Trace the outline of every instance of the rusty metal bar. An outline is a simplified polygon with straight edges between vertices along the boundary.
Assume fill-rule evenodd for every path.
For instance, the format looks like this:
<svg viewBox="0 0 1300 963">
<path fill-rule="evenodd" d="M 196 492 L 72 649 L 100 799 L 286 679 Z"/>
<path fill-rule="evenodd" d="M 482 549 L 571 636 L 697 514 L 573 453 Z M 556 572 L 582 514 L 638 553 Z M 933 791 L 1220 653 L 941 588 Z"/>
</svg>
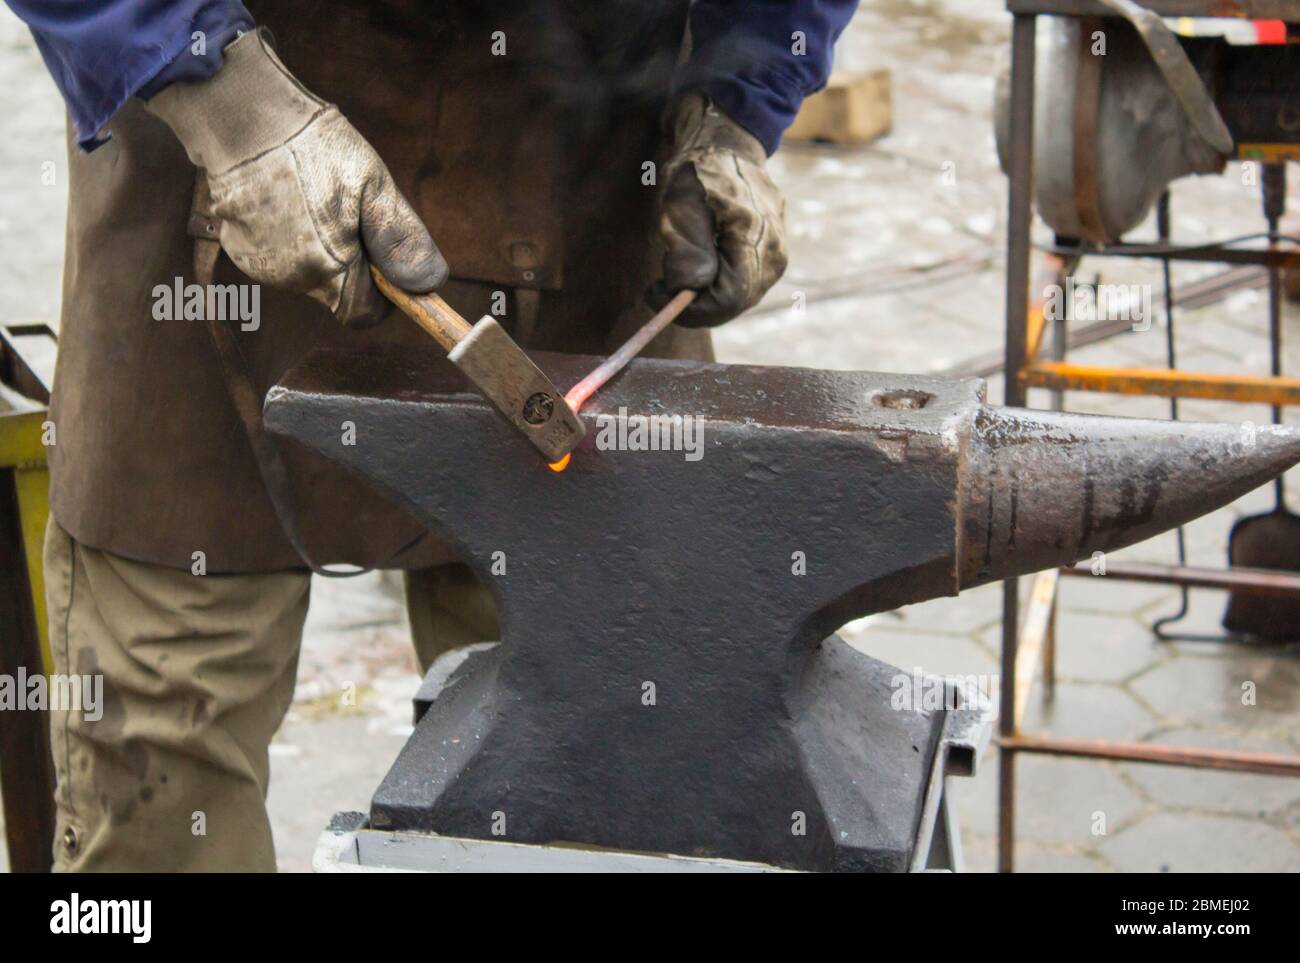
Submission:
<svg viewBox="0 0 1300 963">
<path fill-rule="evenodd" d="M 1032 586 L 1030 599 L 1031 609 L 1025 618 L 1032 631 L 1041 631 L 1041 654 L 1034 659 L 1041 667 L 1047 699 L 1054 697 L 1056 686 L 1056 653 L 1057 600 L 1059 587 L 1059 570 L 1052 579 L 1036 578 Z M 1065 360 L 1069 341 L 1069 329 L 1074 320 L 1072 307 L 1068 302 L 1065 309 L 1052 319 L 1051 361 L 1061 362 Z M 1061 258 L 1048 255 L 1048 263 L 1056 275 L 1052 282 L 1064 289 L 1080 262 L 1080 257 Z M 1017 733 L 1023 723 L 1032 684 L 1032 674 L 1027 679 L 1023 673 L 1017 676 L 1023 683 L 1023 697 L 1017 692 L 1018 716 L 1014 722 Z M 1065 411 L 1065 391 L 1056 390 L 1050 393 L 1052 411 Z M 1041 630 L 1034 623 L 1035 619 L 1041 621 Z M 1026 363 L 1032 363 L 1036 357 L 1028 357 Z"/>
<path fill-rule="evenodd" d="M 1026 361 L 1030 304 L 1029 297 L 1033 184 L 1036 13 L 1029 11 L 1013 16 L 1011 45 L 1010 118 L 1011 155 L 1009 159 L 1006 282 L 1005 372 L 1004 400 L 1007 405 L 1024 405 L 1026 385 L 1016 376 Z M 1018 578 L 1004 581 L 999 730 L 1004 737 L 1015 733 L 1015 688 L 1019 614 Z M 999 753 L 999 872 L 1012 872 L 1014 865 L 1014 823 L 1015 819 L 1014 752 Z"/>
<path fill-rule="evenodd" d="M 1274 405 L 1300 405 L 1300 379 L 1263 376 L 1234 375 L 1161 369 L 1115 368 L 1081 365 L 1064 362 L 1036 362 L 1019 370 L 1019 380 L 1024 387 L 1039 387 L 1061 390 L 1091 391 L 1116 394 L 1218 400 L 1242 403 L 1262 403 Z"/>
<path fill-rule="evenodd" d="M 1300 3 L 1295 0 L 1142 0 L 1144 6 L 1161 16 L 1173 17 L 1241 18 L 1255 20 L 1280 20 L 1300 23 Z M 1066 16 L 1100 16 L 1111 15 L 1108 7 L 1096 0 L 1007 0 L 1006 9 L 1013 14 L 1024 15 L 1033 13 Z"/>
<path fill-rule="evenodd" d="M 1300 777 L 1300 756 L 1184 747 L 1113 740 L 1059 738 L 1044 735 L 1022 733 L 1012 736 L 998 738 L 1000 749 L 1008 754 L 1023 752 L 1042 755 L 1101 759 L 1294 777 Z"/>
<path fill-rule="evenodd" d="M 1106 245 L 1075 247 L 1051 246 L 1046 249 L 1053 254 L 1097 257 L 1158 258 L 1163 260 L 1222 263 L 1243 266 L 1256 266 L 1294 269 L 1300 267 L 1300 251 L 1294 244 L 1275 249 L 1234 247 L 1228 244 L 1215 244 L 1191 247 L 1167 246 L 1155 244 L 1112 244 Z"/>
<path fill-rule="evenodd" d="M 1203 567 L 1107 561 L 1105 576 L 1093 575 L 1089 562 L 1063 568 L 1060 574 L 1073 577 L 1097 577 L 1114 578 L 1125 581 L 1179 585 L 1195 588 L 1218 589 L 1253 595 L 1278 596 L 1300 596 L 1300 576 L 1276 570 L 1240 567 L 1221 569 Z"/>
</svg>

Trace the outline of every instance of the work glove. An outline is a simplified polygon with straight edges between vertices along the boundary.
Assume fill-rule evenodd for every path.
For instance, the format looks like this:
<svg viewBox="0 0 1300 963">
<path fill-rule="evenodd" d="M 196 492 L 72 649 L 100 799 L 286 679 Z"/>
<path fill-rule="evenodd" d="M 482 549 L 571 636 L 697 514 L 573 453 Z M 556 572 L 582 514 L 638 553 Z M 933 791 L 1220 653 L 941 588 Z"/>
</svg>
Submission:
<svg viewBox="0 0 1300 963">
<path fill-rule="evenodd" d="M 784 197 L 765 171 L 766 152 L 759 140 L 700 95 L 692 92 L 677 101 L 671 111 L 672 149 L 664 170 L 659 208 L 660 230 L 665 247 L 662 279 L 651 288 L 647 298 L 656 309 L 663 306 L 678 290 L 691 289 L 701 293 L 677 322 L 685 327 L 708 327 L 722 324 L 756 304 L 785 271 L 787 258 L 784 241 Z"/>
<path fill-rule="evenodd" d="M 362 323 L 380 318 L 391 308 L 375 286 L 367 265 L 372 262 L 398 287 L 417 294 L 431 291 L 446 281 L 447 265 L 421 221 L 399 190 L 378 154 L 336 108 L 308 92 L 276 57 L 264 29 L 241 36 L 225 49 L 225 62 L 215 75 L 200 83 L 174 83 L 149 100 L 148 109 L 172 128 L 194 164 L 206 171 L 212 199 L 211 213 L 222 221 L 219 241 L 236 266 L 255 281 L 304 293 L 322 302 L 344 323 Z"/>
</svg>

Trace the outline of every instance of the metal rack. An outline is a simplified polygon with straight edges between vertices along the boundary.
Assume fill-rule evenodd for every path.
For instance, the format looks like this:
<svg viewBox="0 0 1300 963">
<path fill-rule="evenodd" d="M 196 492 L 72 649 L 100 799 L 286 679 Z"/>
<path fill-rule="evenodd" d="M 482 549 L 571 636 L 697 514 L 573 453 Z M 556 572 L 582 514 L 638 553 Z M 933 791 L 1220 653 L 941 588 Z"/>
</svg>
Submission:
<svg viewBox="0 0 1300 963">
<path fill-rule="evenodd" d="M 1006 405 L 1025 406 L 1029 387 L 1049 388 L 1056 407 L 1062 406 L 1064 390 L 1086 390 L 1177 398 L 1199 398 L 1284 405 L 1300 403 L 1300 379 L 1243 375 L 1226 376 L 1173 370 L 1109 369 L 1067 364 L 1065 357 L 1066 331 L 1063 319 L 1053 323 L 1051 360 L 1038 360 L 1047 327 L 1042 310 L 1031 305 L 1031 235 L 1033 192 L 1035 30 L 1038 15 L 1108 18 L 1112 11 L 1095 0 L 1007 0 L 1007 10 L 1013 15 L 1010 102 L 1010 137 L 1005 340 Z M 1066 738 L 1021 731 L 1035 670 L 1041 664 L 1046 688 L 1054 686 L 1056 597 L 1060 576 L 1087 573 L 1086 569 L 1049 570 L 1034 577 L 1022 621 L 1018 579 L 1004 581 L 1001 665 L 1002 683 L 997 743 L 999 750 L 999 871 L 1014 870 L 1015 762 L 1021 753 L 1137 762 L 1300 777 L 1300 756 L 1195 749 L 1136 742 Z M 1048 251 L 1049 273 L 1062 279 L 1083 255 L 1157 258 L 1167 266 L 1172 259 L 1262 265 L 1275 272 L 1283 268 L 1300 268 L 1300 248 L 1273 242 L 1268 249 L 1244 249 L 1228 243 L 1180 249 L 1167 245 L 1062 246 Z M 1124 564 L 1107 564 L 1107 577 L 1122 579 L 1300 597 L 1300 576 L 1275 571 Z M 1300 24 L 1300 0 L 1139 0 L 1145 8 L 1166 17 L 1233 17 Z M 1277 284 L 1270 291 L 1276 312 Z"/>
<path fill-rule="evenodd" d="M 37 323 L 0 325 L 0 672 L 12 678 L 21 672 L 52 672 L 41 562 L 44 529 L 48 513 L 48 474 L 46 466 L 45 430 L 53 364 L 55 336 L 47 325 Z M 47 871 L 52 861 L 54 775 L 49 740 L 48 717 L 44 712 L 14 711 L 0 727 L 0 793 L 3 801 L 10 868 L 14 871 Z"/>
</svg>

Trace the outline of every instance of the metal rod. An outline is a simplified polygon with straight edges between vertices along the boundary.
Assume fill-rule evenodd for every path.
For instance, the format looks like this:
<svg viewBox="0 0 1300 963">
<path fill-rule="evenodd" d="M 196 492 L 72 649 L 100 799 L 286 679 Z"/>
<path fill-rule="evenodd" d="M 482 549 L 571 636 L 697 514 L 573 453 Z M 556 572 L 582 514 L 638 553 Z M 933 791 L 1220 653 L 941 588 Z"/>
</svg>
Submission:
<svg viewBox="0 0 1300 963">
<path fill-rule="evenodd" d="M 1300 597 L 1300 575 L 1277 570 L 1237 567 L 1222 569 L 1129 562 L 1120 562 L 1108 560 L 1105 577 L 1125 581 L 1180 585 L 1188 587 L 1227 590 L 1242 594 L 1285 597 Z M 1061 575 L 1079 577 L 1094 577 L 1089 563 L 1062 568 Z"/>
<path fill-rule="evenodd" d="M 1020 368 L 1019 379 L 1023 387 L 1038 387 L 1130 395 L 1193 398 L 1234 402 L 1292 405 L 1300 404 L 1300 379 L 1285 377 L 1234 375 L 1180 370 L 1103 367 L 1054 362 L 1038 362 Z"/>
<path fill-rule="evenodd" d="M 571 408 L 576 412 L 586 400 L 620 371 L 693 302 L 698 293 L 692 290 L 681 290 L 670 301 L 600 365 L 569 389 L 565 397 Z"/>
<path fill-rule="evenodd" d="M 1081 757 L 1229 771 L 1300 777 L 1300 756 L 1204 749 L 1112 740 L 1070 739 L 1023 733 L 1014 736 L 999 738 L 1000 749 L 1009 754 L 1024 752 L 1051 756 Z"/>
<path fill-rule="evenodd" d="M 1026 391 L 1014 374 L 1025 364 L 1030 291 L 1031 230 L 1033 199 L 1034 96 L 1034 39 L 1036 18 L 1032 15 L 1017 15 L 1013 20 L 1010 120 L 1011 150 L 1008 177 L 1008 210 L 1006 282 L 1005 289 L 1006 326 L 1005 335 L 1005 370 L 1008 374 L 1004 388 L 1004 401 L 1009 406 L 1023 406 Z"/>
<path fill-rule="evenodd" d="M 1013 16 L 1009 123 L 1011 152 L 1008 175 L 1005 358 L 1004 402 L 1010 406 L 1024 405 L 1026 389 L 1018 374 L 1025 364 L 1028 329 L 1034 141 L 1034 86 L 1036 14 L 1023 13 Z M 1003 610 L 999 730 L 1008 738 L 1015 732 L 1015 667 L 1018 639 L 1018 579 L 1003 582 Z M 999 824 L 998 869 L 1010 873 L 1014 867 L 1014 753 L 1002 752 L 999 759 Z"/>
<path fill-rule="evenodd" d="M 1283 268 L 1300 267 L 1300 250 L 1291 241 L 1268 248 L 1240 248 L 1218 243 L 1188 248 L 1173 247 L 1163 248 L 1156 244 L 1121 244 L 1086 246 L 1081 251 L 1092 257 L 1153 258 L 1180 261 L 1209 262 L 1236 265 L 1275 266 Z M 1044 249 L 1050 253 L 1065 255 L 1079 249 L 1052 245 Z"/>
<path fill-rule="evenodd" d="M 1041 663 L 1046 698 L 1051 700 L 1055 696 L 1057 601 L 1060 574 L 1041 589 L 1046 595 L 1046 620 L 1042 627 L 1041 658 L 1035 655 L 1035 661 Z M 1070 330 L 1075 321 L 1073 298 L 1066 298 L 1064 310 L 1052 322 L 1051 360 L 1058 362 L 1065 362 L 1068 348 Z M 1067 290 L 1070 278 L 1079 267 L 1082 258 L 1076 256 L 1067 258 L 1049 256 L 1049 260 L 1054 263 L 1055 273 L 1054 282 L 1060 290 Z M 1023 693 L 1023 700 L 1017 692 L 1016 732 L 1023 723 L 1032 681 L 1032 677 L 1016 680 Z M 1063 389 L 1051 392 L 1051 406 L 1053 410 L 1064 411 L 1066 398 Z M 1031 587 L 1030 608 L 1024 619 L 1026 627 L 1032 624 L 1034 599 L 1041 586 L 1036 577 Z M 1020 644 L 1023 645 L 1026 633 L 1022 630 Z M 1017 662 L 1024 661 L 1019 653 Z"/>
<path fill-rule="evenodd" d="M 1279 243 L 1279 223 L 1286 206 L 1286 169 L 1283 163 L 1271 163 L 1263 165 L 1262 192 L 1263 207 L 1267 222 L 1270 250 L 1276 250 Z M 1270 374 L 1276 378 L 1282 376 L 1281 268 L 1276 264 L 1270 264 L 1268 270 L 1270 361 Z M 1280 474 L 1274 481 L 1275 497 L 1278 511 L 1286 511 L 1284 477 Z M 1271 415 L 1273 424 L 1279 424 L 1283 421 L 1282 407 L 1275 403 L 1272 407 Z"/>
<path fill-rule="evenodd" d="M 1295 0 L 1235 0 L 1230 4 L 1217 0 L 1144 0 L 1143 6 L 1162 16 L 1211 17 L 1233 16 L 1251 20 L 1292 20 L 1296 18 Z M 1006 9 L 1013 14 L 1038 13 L 1065 16 L 1112 15 L 1110 8 L 1095 0 L 1007 0 Z"/>
<path fill-rule="evenodd" d="M 1160 258 L 1164 290 L 1166 363 L 1169 370 L 1176 370 L 1178 366 L 1176 349 L 1174 301 L 1171 260 L 1167 255 Z M 1169 641 L 1174 637 L 1165 627 L 1180 622 L 1187 616 L 1190 605 L 1189 589 L 1186 583 L 1181 583 L 1179 608 L 1175 613 L 1156 619 L 1151 626 L 1152 633 L 1164 641 Z M 1168 247 L 1171 237 L 1171 193 L 1167 188 L 1162 194 L 1157 205 L 1157 222 L 1158 238 L 1162 247 Z M 1176 529 L 1176 556 L 1178 566 L 1186 566 L 1187 560 L 1185 527 L 1181 525 Z M 1170 419 L 1176 421 L 1180 418 L 1179 399 L 1176 395 L 1169 398 Z"/>
</svg>

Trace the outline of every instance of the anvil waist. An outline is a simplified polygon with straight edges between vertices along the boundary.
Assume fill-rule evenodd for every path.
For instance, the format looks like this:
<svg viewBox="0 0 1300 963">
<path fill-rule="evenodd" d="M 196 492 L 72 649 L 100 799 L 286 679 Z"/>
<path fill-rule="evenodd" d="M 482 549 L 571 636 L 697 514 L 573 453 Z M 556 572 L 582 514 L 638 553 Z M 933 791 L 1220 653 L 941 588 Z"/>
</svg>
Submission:
<svg viewBox="0 0 1300 963">
<path fill-rule="evenodd" d="M 627 316 L 656 273 L 654 198 L 636 175 L 660 151 L 659 119 L 684 31 L 686 3 L 647 4 L 637 15 L 595 20 L 609 34 L 592 48 L 603 52 L 583 84 L 539 68 L 564 47 L 555 31 L 505 22 L 511 57 L 493 57 L 489 45 L 464 42 L 475 15 L 450 4 L 435 15 L 415 2 L 333 4 L 327 18 L 304 0 L 248 5 L 275 34 L 281 56 L 309 88 L 338 106 L 376 147 L 453 267 L 445 297 L 471 320 L 504 305 L 507 330 L 531 329 L 527 347 L 601 355 L 617 345 L 643 316 Z M 202 320 L 156 320 L 154 289 L 194 283 L 187 221 L 196 174 L 171 132 L 133 101 L 112 120 L 110 142 L 89 156 L 70 147 L 70 200 L 59 360 L 52 409 L 58 439 L 51 451 L 51 509 L 62 526 L 83 544 L 146 562 L 188 568 L 201 550 L 209 572 L 278 570 L 302 565 L 277 522 Z M 298 515 L 314 560 L 416 567 L 449 559 L 451 552 L 428 537 L 397 559 L 392 552 L 418 538 L 422 528 L 320 456 L 289 443 L 287 453 Z M 424 343 L 428 336 L 397 314 L 370 331 L 344 331 L 322 306 L 307 298 L 264 287 L 258 290 L 256 326 L 236 334 L 259 390 L 265 391 L 312 348 L 334 345 L 360 350 L 380 342 Z M 659 355 L 707 358 L 711 354 L 706 333 L 675 331 L 655 346 Z M 224 257 L 215 278 L 219 284 L 250 284 Z"/>
</svg>

